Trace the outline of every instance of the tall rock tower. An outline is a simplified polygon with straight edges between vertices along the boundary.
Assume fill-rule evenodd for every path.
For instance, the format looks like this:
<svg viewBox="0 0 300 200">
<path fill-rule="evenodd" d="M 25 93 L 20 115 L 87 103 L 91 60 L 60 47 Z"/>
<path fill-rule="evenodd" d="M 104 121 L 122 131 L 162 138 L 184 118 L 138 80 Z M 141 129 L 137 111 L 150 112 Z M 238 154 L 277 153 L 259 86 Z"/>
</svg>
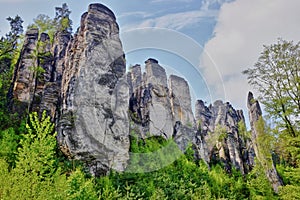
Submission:
<svg viewBox="0 0 300 200">
<path fill-rule="evenodd" d="M 262 111 L 260 107 L 260 105 L 258 101 L 254 99 L 252 92 L 248 92 L 248 102 L 247 107 L 248 105 L 250 123 L 251 127 L 252 139 L 253 148 L 255 152 L 258 161 L 263 167 L 266 175 L 272 185 L 273 188 L 275 192 L 278 192 L 279 187 L 283 185 L 283 183 L 280 176 L 279 176 L 275 167 L 272 158 L 271 153 L 270 151 L 268 155 L 263 155 L 262 145 L 258 138 L 262 136 L 264 130 L 258 130 L 261 128 L 265 128 L 263 127 L 258 128 L 259 120 L 262 120 Z M 267 151 L 263 153 L 267 154 Z"/>
<path fill-rule="evenodd" d="M 128 111 L 129 89 L 125 75 L 126 66 L 121 42 L 119 38 L 119 28 L 113 12 L 106 7 L 100 4 L 91 4 L 87 12 L 82 15 L 80 27 L 72 40 L 69 44 L 65 55 L 61 94 L 61 113 L 58 122 L 58 141 L 62 150 L 67 154 L 76 159 L 83 160 L 87 163 L 92 174 L 97 175 L 104 174 L 110 169 L 121 171 L 125 169 L 129 155 L 129 130 Z"/>
</svg>

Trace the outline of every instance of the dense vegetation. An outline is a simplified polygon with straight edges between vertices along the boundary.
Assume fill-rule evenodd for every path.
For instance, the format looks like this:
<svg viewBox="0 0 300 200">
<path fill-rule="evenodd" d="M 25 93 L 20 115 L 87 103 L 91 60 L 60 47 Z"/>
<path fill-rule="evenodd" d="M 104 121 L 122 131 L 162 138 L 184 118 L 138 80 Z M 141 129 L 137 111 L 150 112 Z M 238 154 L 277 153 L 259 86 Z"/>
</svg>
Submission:
<svg viewBox="0 0 300 200">
<path fill-rule="evenodd" d="M 190 147 L 173 162 L 159 169 L 145 173 L 132 173 L 136 172 L 142 172 L 145 168 L 152 169 L 153 162 L 148 162 L 141 166 L 137 157 L 131 156 L 129 172 L 122 173 L 111 171 L 108 176 L 96 178 L 90 176 L 82 163 L 64 157 L 57 147 L 54 126 L 45 113 L 40 117 L 35 113 L 29 113 L 22 117 L 10 112 L 7 108 L 8 103 L 6 96 L 9 90 L 14 67 L 19 56 L 23 30 L 21 17 L 17 16 L 13 18 L 6 18 L 11 26 L 11 31 L 0 39 L 0 195 L 0 199 L 121 199 L 289 199 L 300 199 L 300 125 L 299 121 L 300 107 L 300 46 L 280 39 L 277 44 L 265 46 L 260 58 L 253 68 L 248 69 L 244 72 L 248 77 L 249 83 L 258 88 L 261 95 L 260 99 L 265 106 L 267 112 L 274 122 L 272 128 L 268 127 L 262 119 L 256 128 L 262 133 L 258 139 L 259 144 L 262 148 L 261 154 L 266 160 L 273 159 L 285 185 L 275 194 L 264 172 L 265 163 L 258 162 L 250 174 L 243 175 L 234 169 L 230 174 L 226 173 L 221 163 L 208 166 L 203 162 L 194 160 L 193 151 Z M 39 15 L 29 27 L 35 27 L 52 35 L 58 31 L 72 31 L 69 16 L 70 12 L 64 3 L 63 6 L 56 8 L 56 17 L 52 19 L 44 15 Z M 131 143 L 131 151 L 134 155 L 152 152 L 157 152 L 163 147 L 172 146 L 172 140 L 167 141 L 159 137 L 155 137 L 142 140 L 132 134 Z M 164 162 L 168 157 L 163 153 L 156 153 L 154 157 L 147 158 Z M 249 136 L 244 126 L 240 131 Z"/>
</svg>

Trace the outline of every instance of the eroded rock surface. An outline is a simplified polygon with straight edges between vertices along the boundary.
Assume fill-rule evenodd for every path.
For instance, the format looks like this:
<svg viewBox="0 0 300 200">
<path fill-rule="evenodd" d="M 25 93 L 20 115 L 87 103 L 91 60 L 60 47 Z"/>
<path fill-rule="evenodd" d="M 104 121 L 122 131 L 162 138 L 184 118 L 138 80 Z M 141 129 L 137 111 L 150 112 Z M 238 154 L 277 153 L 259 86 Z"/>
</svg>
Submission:
<svg viewBox="0 0 300 200">
<path fill-rule="evenodd" d="M 198 128 L 197 137 L 196 141 L 199 148 L 199 154 L 205 161 L 209 162 L 213 162 L 219 160 L 225 163 L 227 170 L 231 171 L 231 165 L 238 169 L 243 173 L 246 173 L 251 167 L 249 160 L 248 153 L 246 145 L 244 138 L 240 135 L 238 126 L 239 122 L 244 123 L 244 117 L 242 111 L 237 111 L 228 103 L 224 103 L 221 101 L 216 101 L 213 105 L 205 106 L 204 102 L 199 99 L 196 103 L 195 112 L 196 112 L 195 116 Z"/>
<path fill-rule="evenodd" d="M 61 54 L 59 59 L 55 57 L 56 53 L 53 52 L 49 36 L 45 33 L 41 33 L 36 29 L 29 29 L 25 35 L 25 41 L 21 51 L 20 58 L 16 66 L 11 89 L 9 92 L 9 97 L 11 104 L 11 109 L 15 112 L 22 114 L 35 111 L 41 114 L 45 109 L 54 121 L 59 106 L 60 88 L 61 84 L 62 70 L 57 63 L 64 59 L 64 55 L 65 47 L 60 48 L 56 52 Z M 55 42 L 54 44 L 58 46 L 66 46 L 67 42 L 65 41 L 63 45 Z M 68 37 L 71 37 L 70 33 Z"/>
<path fill-rule="evenodd" d="M 81 25 L 73 40 L 69 44 L 65 58 L 64 67 L 65 67 L 62 82 L 62 105 L 61 116 L 59 120 L 58 139 L 61 147 L 74 158 L 82 160 L 86 162 L 90 168 L 91 173 L 97 175 L 105 173 L 111 169 L 122 171 L 125 169 L 129 155 L 129 128 L 128 111 L 129 89 L 125 75 L 125 64 L 124 55 L 121 42 L 119 38 L 119 31 L 114 14 L 106 7 L 100 4 L 91 4 L 87 13 L 82 15 Z"/>
<path fill-rule="evenodd" d="M 36 52 L 39 34 L 38 29 L 31 29 L 26 32 L 24 44 L 20 53 L 20 58 L 17 63 L 15 68 L 12 85 L 8 95 L 12 103 L 11 105 L 13 112 L 17 112 L 21 113 L 25 111 L 29 111 L 33 100 L 34 92 L 36 85 L 34 69 L 34 66 L 37 66 Z"/>
<path fill-rule="evenodd" d="M 258 160 L 264 168 L 267 177 L 272 185 L 273 188 L 275 192 L 278 192 L 279 187 L 283 185 L 283 183 L 279 175 L 278 174 L 271 156 L 271 152 L 269 152 L 269 155 L 263 155 L 262 148 L 259 143 L 259 138 L 264 130 L 259 130 L 258 124 L 260 119 L 261 121 L 262 119 L 262 110 L 261 110 L 259 102 L 255 99 L 251 91 L 248 94 L 248 99 L 247 103 L 249 114 L 249 118 L 251 127 L 252 139 L 252 143 L 254 150 L 256 156 Z M 266 158 L 270 156 L 270 159 Z"/>
</svg>

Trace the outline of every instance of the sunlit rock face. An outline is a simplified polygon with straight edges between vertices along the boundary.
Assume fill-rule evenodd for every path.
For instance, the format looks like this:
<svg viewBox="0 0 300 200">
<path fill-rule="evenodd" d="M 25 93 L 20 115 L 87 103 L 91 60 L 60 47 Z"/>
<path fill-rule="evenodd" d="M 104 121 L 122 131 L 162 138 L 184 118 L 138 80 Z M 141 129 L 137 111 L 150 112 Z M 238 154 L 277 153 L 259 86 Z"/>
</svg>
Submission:
<svg viewBox="0 0 300 200">
<path fill-rule="evenodd" d="M 91 4 L 87 13 L 82 14 L 81 24 L 73 40 L 69 43 L 64 62 L 64 70 L 62 80 L 62 92 L 61 113 L 58 124 L 58 141 L 63 151 L 70 156 L 86 162 L 90 169 L 90 172 L 95 175 L 105 174 L 108 170 L 113 169 L 120 171 L 125 169 L 129 155 L 129 128 L 128 111 L 129 89 L 125 75 L 125 60 L 121 42 L 119 38 L 119 29 L 114 14 L 106 7 L 100 4 Z"/>
</svg>

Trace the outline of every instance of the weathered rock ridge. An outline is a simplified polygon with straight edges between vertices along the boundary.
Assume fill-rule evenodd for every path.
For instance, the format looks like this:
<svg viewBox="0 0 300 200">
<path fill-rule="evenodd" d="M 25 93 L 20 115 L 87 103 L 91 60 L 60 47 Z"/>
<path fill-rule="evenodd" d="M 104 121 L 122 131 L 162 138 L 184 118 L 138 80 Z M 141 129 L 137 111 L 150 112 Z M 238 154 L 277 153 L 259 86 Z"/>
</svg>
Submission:
<svg viewBox="0 0 300 200">
<path fill-rule="evenodd" d="M 252 136 L 247 136 L 246 130 L 242 130 L 240 126 L 246 126 L 242 110 L 236 110 L 227 102 L 217 101 L 210 105 L 206 105 L 203 101 L 197 99 L 193 113 L 189 84 L 184 78 L 173 75 L 168 76 L 165 70 L 156 59 L 150 58 L 145 62 L 144 74 L 140 65 L 134 65 L 126 74 L 126 65 L 122 44 L 119 38 L 119 28 L 113 12 L 101 4 L 91 4 L 87 12 L 82 15 L 80 26 L 74 36 L 69 33 L 56 33 L 52 44 L 48 35 L 35 29 L 28 30 L 25 36 L 25 40 L 20 57 L 15 69 L 12 85 L 8 94 L 11 110 L 21 113 L 35 111 L 40 113 L 45 109 L 56 123 L 58 135 L 57 139 L 62 152 L 70 158 L 84 161 L 94 175 L 106 174 L 111 168 L 120 171 L 125 171 L 129 159 L 130 135 L 138 135 L 142 140 L 147 137 L 158 136 L 174 140 L 183 152 L 191 144 L 195 151 L 195 157 L 203 160 L 209 165 L 218 162 L 224 163 L 225 168 L 230 172 L 233 167 L 239 170 L 244 174 L 249 172 L 254 164 L 254 158 L 258 150 L 254 143 L 256 139 L 255 124 L 261 114 L 259 104 L 251 104 L 252 100 L 248 100 L 249 105 Z M 270 177 L 275 177 L 274 173 L 270 173 Z"/>
<path fill-rule="evenodd" d="M 259 129 L 264 129 L 264 127 L 259 127 L 262 122 L 262 113 L 259 102 L 255 100 L 253 94 L 249 91 L 248 96 L 247 104 L 249 111 L 249 116 L 251 128 L 252 138 L 252 144 L 257 160 L 264 169 L 266 175 L 272 185 L 273 188 L 275 192 L 278 192 L 279 188 L 279 187 L 283 185 L 283 183 L 280 176 L 279 176 L 275 167 L 272 159 L 271 152 L 269 152 L 269 155 L 262 155 L 267 153 L 265 151 L 263 154 L 263 148 L 264 144 L 261 144 L 261 142 L 259 138 L 261 138 L 264 133 Z"/>
<path fill-rule="evenodd" d="M 58 142 L 62 151 L 71 158 L 85 161 L 89 167 L 92 174 L 97 175 L 105 173 L 111 169 L 123 171 L 129 158 L 129 124 L 128 113 L 129 91 L 125 73 L 126 69 L 124 55 L 121 42 L 119 38 L 119 28 L 113 12 L 101 4 L 91 4 L 87 12 L 82 15 L 81 24 L 74 36 L 69 33 L 61 32 L 57 33 L 52 44 L 48 35 L 35 29 L 28 30 L 25 36 L 25 40 L 20 57 L 15 69 L 12 85 L 8 94 L 11 109 L 16 112 L 25 113 L 36 111 L 40 113 L 45 110 L 57 124 Z"/>
<path fill-rule="evenodd" d="M 194 146 L 198 158 L 205 160 L 208 164 L 213 162 L 220 161 L 224 163 L 229 172 L 233 166 L 243 173 L 247 173 L 253 166 L 252 150 L 249 146 L 249 140 L 239 133 L 239 125 L 245 123 L 243 114 L 241 110 L 236 110 L 228 103 L 224 103 L 221 101 L 216 101 L 213 105 L 205 106 L 203 101 L 197 100 L 195 107 L 195 118 L 192 111 L 191 100 L 188 83 L 183 78 L 173 75 L 168 78 L 163 67 L 161 67 L 155 59 L 148 59 L 145 63 L 146 72 L 142 75 L 141 65 L 136 65 L 131 68 L 127 76 L 131 94 L 129 104 L 130 119 L 132 120 L 130 131 L 138 135 L 142 138 L 153 136 L 161 136 L 168 139 L 173 138 L 176 142 L 181 150 L 185 150 L 190 143 Z"/>
</svg>

